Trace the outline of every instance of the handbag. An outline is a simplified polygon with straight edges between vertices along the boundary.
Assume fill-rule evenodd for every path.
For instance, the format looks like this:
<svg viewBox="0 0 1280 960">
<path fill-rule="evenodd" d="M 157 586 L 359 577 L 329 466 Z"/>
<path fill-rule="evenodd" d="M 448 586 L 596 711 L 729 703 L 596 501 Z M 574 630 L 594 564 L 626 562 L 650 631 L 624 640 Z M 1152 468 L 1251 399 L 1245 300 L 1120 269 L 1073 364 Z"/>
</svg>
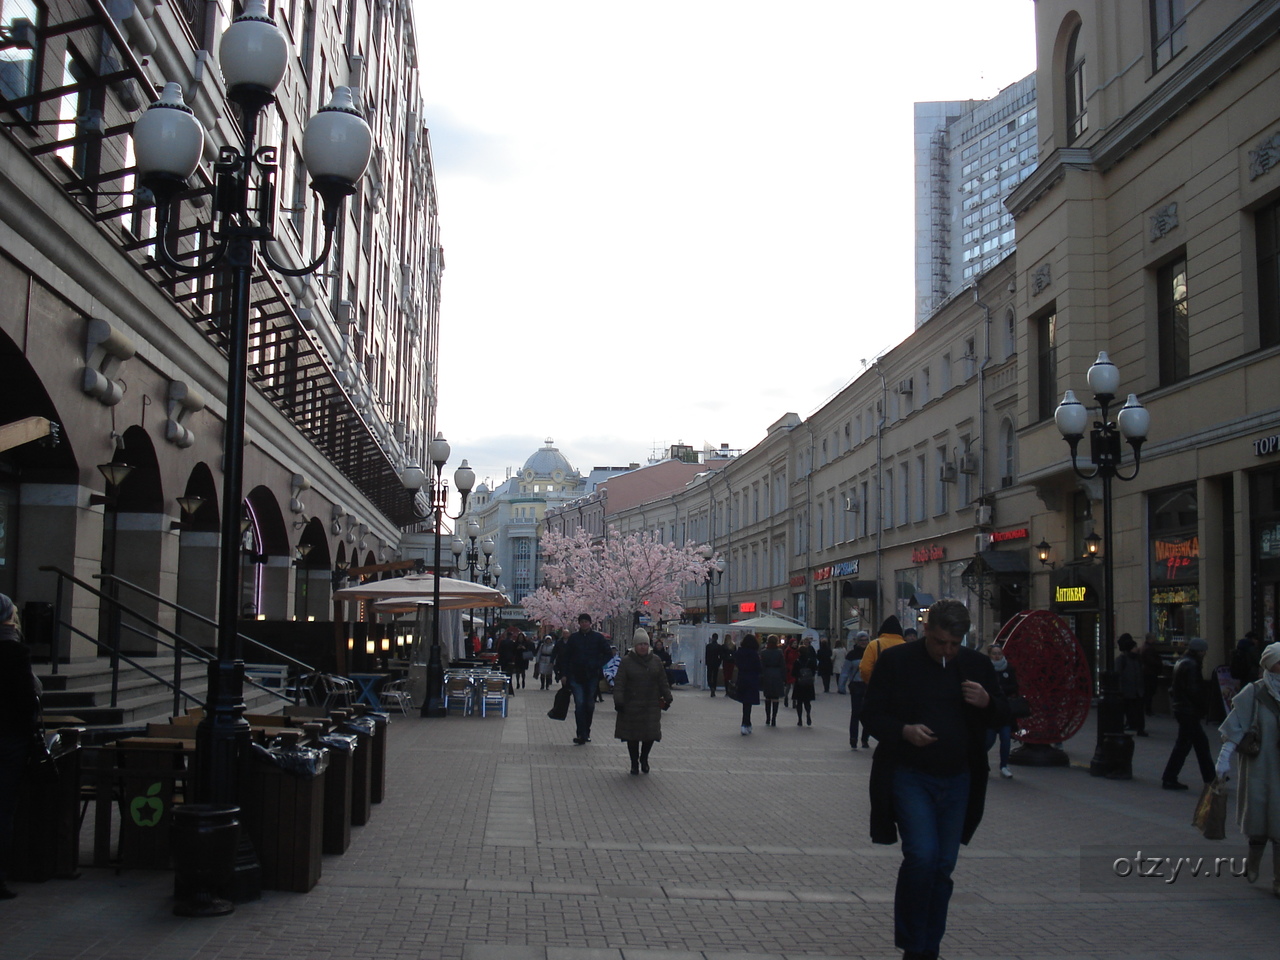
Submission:
<svg viewBox="0 0 1280 960">
<path fill-rule="evenodd" d="M 1218 778 L 1205 786 L 1194 811 L 1192 823 L 1201 833 L 1205 839 L 1218 840 L 1225 838 L 1227 789 L 1225 782 Z"/>
<path fill-rule="evenodd" d="M 738 700 L 738 690 L 736 680 L 730 679 L 725 681 L 726 695 L 733 700 Z"/>
<path fill-rule="evenodd" d="M 567 718 L 569 706 L 572 696 L 571 688 L 567 686 L 561 686 L 556 692 L 551 710 L 547 714 L 548 718 L 562 721 Z"/>
<path fill-rule="evenodd" d="M 1261 734 L 1257 718 L 1258 701 L 1263 698 L 1263 702 L 1274 710 L 1273 701 L 1270 700 L 1269 694 L 1255 683 L 1255 687 L 1249 728 L 1239 742 L 1236 751 L 1240 755 L 1251 758 L 1258 756 L 1261 751 Z"/>
<path fill-rule="evenodd" d="M 1032 711 L 1029 703 L 1024 696 L 1014 694 L 1006 698 L 1009 707 L 1012 719 L 1022 719 L 1030 716 Z"/>
</svg>

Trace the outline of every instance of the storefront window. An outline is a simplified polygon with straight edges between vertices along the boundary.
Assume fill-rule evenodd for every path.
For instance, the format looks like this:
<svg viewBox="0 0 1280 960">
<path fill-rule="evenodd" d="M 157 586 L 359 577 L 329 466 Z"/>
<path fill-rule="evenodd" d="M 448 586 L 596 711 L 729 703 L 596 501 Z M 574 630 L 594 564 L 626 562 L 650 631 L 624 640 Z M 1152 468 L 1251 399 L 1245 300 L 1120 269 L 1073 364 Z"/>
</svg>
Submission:
<svg viewBox="0 0 1280 960">
<path fill-rule="evenodd" d="M 1180 644 L 1190 638 L 1201 636 L 1199 601 L 1199 573 L 1198 508 L 1195 485 L 1187 485 L 1151 494 L 1148 502 L 1150 541 L 1150 607 L 1151 627 L 1162 641 Z"/>
<path fill-rule="evenodd" d="M 895 603 L 894 612 L 897 616 L 904 629 L 916 626 L 917 611 L 910 606 L 910 600 L 917 592 L 924 592 L 923 581 L 923 567 L 912 567 L 895 571 Z"/>
</svg>

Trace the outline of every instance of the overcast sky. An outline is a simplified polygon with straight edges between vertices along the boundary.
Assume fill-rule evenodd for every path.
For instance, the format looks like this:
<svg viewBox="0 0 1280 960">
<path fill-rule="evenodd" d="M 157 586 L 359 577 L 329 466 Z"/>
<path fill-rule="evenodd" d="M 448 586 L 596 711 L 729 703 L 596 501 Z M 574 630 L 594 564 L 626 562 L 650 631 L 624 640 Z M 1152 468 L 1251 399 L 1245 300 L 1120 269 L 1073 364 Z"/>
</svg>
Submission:
<svg viewBox="0 0 1280 960">
<path fill-rule="evenodd" d="M 550 437 L 577 469 L 641 462 L 675 442 L 749 449 L 788 410 L 807 417 L 862 371 L 862 361 L 901 341 L 912 330 L 914 309 L 912 107 L 914 101 L 988 98 L 1034 70 L 1033 0 L 919 0 L 887 4 L 868 0 L 648 0 L 417 0 L 418 52 L 436 169 L 444 256 L 439 427 L 454 448 L 448 474 L 465 457 L 480 476 L 499 482 Z"/>
</svg>

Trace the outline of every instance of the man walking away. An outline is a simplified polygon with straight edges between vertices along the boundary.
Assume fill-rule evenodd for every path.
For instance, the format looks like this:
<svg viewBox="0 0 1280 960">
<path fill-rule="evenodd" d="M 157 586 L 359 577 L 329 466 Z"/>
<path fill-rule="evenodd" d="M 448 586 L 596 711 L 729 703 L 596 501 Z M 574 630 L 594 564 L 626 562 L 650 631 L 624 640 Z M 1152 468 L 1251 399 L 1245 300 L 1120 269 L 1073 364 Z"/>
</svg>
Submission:
<svg viewBox="0 0 1280 960">
<path fill-rule="evenodd" d="M 1178 734 L 1162 777 L 1162 788 L 1169 790 L 1185 790 L 1189 787 L 1177 779 L 1189 753 L 1194 748 L 1203 782 L 1207 784 L 1216 779 L 1215 766 L 1202 723 L 1208 702 L 1207 685 L 1202 676 L 1201 665 L 1208 648 L 1207 640 L 1194 638 L 1188 641 L 1183 657 L 1175 664 L 1170 685 L 1170 699 L 1174 717 L 1178 725 Z"/>
<path fill-rule="evenodd" d="M 705 648 L 705 662 L 707 678 L 707 683 L 711 692 L 711 697 L 716 697 L 717 678 L 723 656 L 723 649 L 718 639 L 718 633 L 713 633 Z"/>
<path fill-rule="evenodd" d="M 970 840 L 982 816 L 988 772 L 984 731 L 1010 723 L 1009 710 L 990 659 L 961 645 L 971 626 L 968 611 L 960 601 L 942 599 L 929 608 L 924 639 L 884 648 L 869 682 L 862 719 L 878 742 L 870 778 L 872 842 L 893 844 L 901 833 L 903 859 L 897 879 L 894 908 L 895 943 L 906 960 L 936 960 L 945 928 L 959 846 Z"/>
<path fill-rule="evenodd" d="M 603 635 L 591 629 L 593 619 L 585 613 L 578 616 L 578 630 L 568 638 L 560 664 L 560 668 L 572 692 L 575 703 L 576 736 L 573 741 L 575 745 L 583 745 L 589 741 L 596 697 L 604 666 L 612 656 L 609 645 Z"/>
</svg>

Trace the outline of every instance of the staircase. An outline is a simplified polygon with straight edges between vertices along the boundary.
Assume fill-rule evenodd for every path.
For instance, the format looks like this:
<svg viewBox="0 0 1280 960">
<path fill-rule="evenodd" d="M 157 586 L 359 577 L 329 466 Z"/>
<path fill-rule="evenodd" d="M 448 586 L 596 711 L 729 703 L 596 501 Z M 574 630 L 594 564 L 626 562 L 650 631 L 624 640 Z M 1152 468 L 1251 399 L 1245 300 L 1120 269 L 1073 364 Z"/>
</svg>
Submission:
<svg viewBox="0 0 1280 960">
<path fill-rule="evenodd" d="M 173 691 L 129 663 L 120 661 L 117 706 L 110 707 L 112 679 L 110 658 L 102 657 L 60 665 L 55 676 L 47 665 L 36 664 L 35 669 L 44 689 L 42 704 L 48 728 L 72 725 L 122 727 L 144 727 L 148 723 L 165 723 L 173 713 Z M 246 683 L 243 690 L 247 713 L 278 714 L 288 702 Z M 182 686 L 185 692 L 202 700 L 206 697 L 207 679 L 203 664 L 188 662 L 183 665 Z M 171 657 L 158 658 L 132 657 L 137 663 L 159 676 L 172 681 L 173 662 Z M 182 712 L 200 705 L 184 698 Z"/>
</svg>

